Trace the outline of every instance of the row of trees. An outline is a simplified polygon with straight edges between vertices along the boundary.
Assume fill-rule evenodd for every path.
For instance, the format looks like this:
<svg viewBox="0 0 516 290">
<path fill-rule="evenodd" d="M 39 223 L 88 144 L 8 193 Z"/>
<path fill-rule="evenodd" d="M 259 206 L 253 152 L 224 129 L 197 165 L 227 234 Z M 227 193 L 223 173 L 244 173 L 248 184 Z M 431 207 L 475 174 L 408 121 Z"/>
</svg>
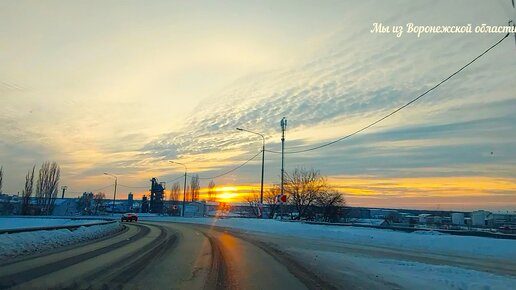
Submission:
<svg viewBox="0 0 516 290">
<path fill-rule="evenodd" d="M 313 219 L 319 213 L 324 221 L 332 221 L 336 219 L 339 208 L 345 204 L 344 195 L 329 184 L 327 178 L 321 175 L 319 171 L 312 169 L 310 170 L 302 169 L 296 169 L 290 174 L 285 172 L 284 185 L 284 192 L 288 195 L 287 205 L 287 209 L 293 219 Z M 280 186 L 275 185 L 263 194 L 263 203 L 268 207 L 268 218 L 272 218 L 277 214 L 280 209 L 280 205 L 277 199 L 281 192 Z M 261 212 L 258 207 L 259 199 L 258 194 L 254 193 L 247 198 L 247 200 L 251 207 L 252 214 L 258 216 Z"/>
<path fill-rule="evenodd" d="M 106 195 L 102 191 L 97 193 L 84 194 L 78 199 L 77 206 L 77 210 L 83 215 L 97 215 L 99 211 L 105 210 Z"/>
<path fill-rule="evenodd" d="M 200 187 L 199 176 L 196 174 L 191 177 L 189 186 L 187 188 L 187 192 L 186 201 L 200 201 Z M 178 180 L 178 182 L 173 183 L 171 187 L 170 192 L 169 200 L 174 201 L 182 201 L 182 196 L 183 192 L 181 189 L 181 184 Z M 216 197 L 215 184 L 213 180 L 209 183 L 207 192 L 208 196 L 207 201 L 215 201 Z"/>
<path fill-rule="evenodd" d="M 25 179 L 25 183 L 21 198 L 21 214 L 24 215 L 42 215 L 40 214 L 49 215 L 53 211 L 58 189 L 60 176 L 60 166 L 55 162 L 44 162 L 38 172 L 38 178 L 34 189 L 35 170 L 36 166 L 27 172 Z M 0 167 L 0 193 L 2 193 L 3 179 L 3 167 Z M 36 202 L 30 202 L 34 198 Z"/>
<path fill-rule="evenodd" d="M 24 189 L 22 193 L 21 212 L 22 215 L 48 215 L 52 213 L 57 196 L 60 176 L 60 166 L 55 162 L 44 162 L 39 170 L 36 186 L 36 190 L 34 195 L 36 203 L 34 204 L 30 202 L 33 196 L 34 184 L 35 166 L 30 170 L 28 172 L 26 176 Z"/>
</svg>

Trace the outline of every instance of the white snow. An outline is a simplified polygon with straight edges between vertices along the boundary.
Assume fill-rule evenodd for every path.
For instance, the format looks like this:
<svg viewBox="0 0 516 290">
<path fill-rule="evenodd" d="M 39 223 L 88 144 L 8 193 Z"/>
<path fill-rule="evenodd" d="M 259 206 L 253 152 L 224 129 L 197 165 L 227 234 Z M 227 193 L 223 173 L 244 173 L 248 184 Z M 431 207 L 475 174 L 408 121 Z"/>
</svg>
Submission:
<svg viewBox="0 0 516 290">
<path fill-rule="evenodd" d="M 77 225 L 90 224 L 100 222 L 103 220 L 89 220 L 75 219 L 53 218 L 34 218 L 2 217 L 0 220 L 0 230 L 9 229 L 30 228 L 51 226 L 72 225 Z"/>
<path fill-rule="evenodd" d="M 0 234 L 0 260 L 4 260 L 23 255 L 29 254 L 76 243 L 102 237 L 120 230 L 122 229 L 122 225 L 117 222 L 108 224 L 89 226 L 82 226 L 75 230 L 62 229 L 45 231 L 36 231 L 7 234 Z"/>
<path fill-rule="evenodd" d="M 480 260 L 488 258 L 494 258 L 500 261 L 514 261 L 516 257 L 516 240 L 505 240 L 490 238 L 448 235 L 436 232 L 420 231 L 409 233 L 378 229 L 357 227 L 304 224 L 296 222 L 284 222 L 276 220 L 260 219 L 226 218 L 222 219 L 209 218 L 149 217 L 144 220 L 184 222 L 188 223 L 205 224 L 264 234 L 298 237 L 301 242 L 303 238 L 339 241 L 361 245 L 368 245 L 399 249 L 405 249 L 430 253 L 458 256 L 474 257 Z M 397 285 L 403 289 L 431 289 L 470 290 L 515 289 L 516 281 L 516 276 L 499 275 L 486 272 L 446 265 L 437 265 L 411 261 L 399 260 L 377 256 L 370 256 L 339 252 L 327 249 L 320 249 L 314 250 L 302 246 L 284 245 L 279 245 L 284 250 L 303 260 L 307 263 L 316 263 L 313 267 L 318 271 L 334 271 L 338 277 L 351 272 L 363 279 L 376 279 Z"/>
<path fill-rule="evenodd" d="M 516 240 L 507 240 L 490 238 L 466 236 L 459 236 L 423 231 L 418 231 L 411 233 L 380 229 L 342 226 L 336 226 L 305 224 L 296 222 L 284 222 L 276 220 L 262 219 L 226 218 L 222 219 L 210 218 L 153 217 L 146 217 L 141 220 L 170 221 L 212 225 L 260 233 L 268 233 L 276 235 L 293 236 L 308 238 L 319 238 L 336 240 L 351 243 L 387 247 L 398 249 L 409 249 L 419 251 L 423 251 L 440 254 L 448 254 L 470 256 L 481 256 L 516 260 Z"/>
<path fill-rule="evenodd" d="M 410 261 L 404 261 L 392 259 L 374 258 L 335 252 L 323 251 L 317 251 L 302 249 L 297 249 L 297 254 L 307 257 L 311 260 L 315 258 L 318 262 L 337 270 L 348 271 L 350 268 L 360 273 L 364 273 L 370 277 L 372 276 L 385 281 L 396 284 L 406 289 L 451 289 L 474 290 L 486 290 L 493 289 L 506 290 L 513 289 L 516 284 L 516 277 L 506 276 L 456 267 L 449 266 L 428 264 Z"/>
</svg>

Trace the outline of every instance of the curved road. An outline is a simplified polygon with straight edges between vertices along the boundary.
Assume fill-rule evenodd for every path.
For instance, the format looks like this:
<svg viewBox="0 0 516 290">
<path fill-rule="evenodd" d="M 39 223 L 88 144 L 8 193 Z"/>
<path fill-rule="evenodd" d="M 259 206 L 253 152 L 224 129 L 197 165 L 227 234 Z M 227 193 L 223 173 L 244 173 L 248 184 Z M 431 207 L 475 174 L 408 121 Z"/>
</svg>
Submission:
<svg viewBox="0 0 516 290">
<path fill-rule="evenodd" d="M 328 240 L 281 236 L 274 236 L 200 225 L 165 222 L 142 222 L 138 223 L 126 223 L 125 230 L 109 237 L 71 246 L 5 263 L 0 263 L 0 289 L 271 289 L 400 289 L 407 288 L 392 279 L 355 266 L 342 260 L 342 255 L 390 258 L 436 265 L 447 265 L 512 277 L 516 276 L 516 261 L 502 261 L 483 258 L 452 256 L 373 246 L 353 244 Z M 331 253 L 331 259 L 320 260 L 319 253 Z"/>
<path fill-rule="evenodd" d="M 287 256 L 264 243 L 260 243 L 243 236 L 220 229 L 199 225 L 156 222 L 128 223 L 125 230 L 115 235 L 103 239 L 68 247 L 52 252 L 30 257 L 0 265 L 0 289 L 195 289 L 330 289 L 335 288 L 319 278 Z"/>
</svg>

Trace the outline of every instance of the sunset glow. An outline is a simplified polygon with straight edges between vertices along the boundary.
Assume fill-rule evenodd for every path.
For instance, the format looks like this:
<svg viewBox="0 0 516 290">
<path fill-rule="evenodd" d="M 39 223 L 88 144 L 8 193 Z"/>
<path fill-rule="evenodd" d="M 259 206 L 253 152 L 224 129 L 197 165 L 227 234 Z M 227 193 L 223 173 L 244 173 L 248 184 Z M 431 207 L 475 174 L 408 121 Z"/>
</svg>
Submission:
<svg viewBox="0 0 516 290">
<path fill-rule="evenodd" d="M 386 206 L 391 207 L 460 210 L 467 210 L 477 208 L 484 208 L 489 209 L 498 208 L 502 209 L 516 207 L 516 201 L 512 193 L 516 190 L 516 180 L 509 178 L 475 177 L 460 176 L 454 177 L 399 178 L 386 178 L 355 176 L 335 176 L 329 178 L 330 184 L 343 193 L 348 204 L 355 206 L 374 206 L 379 207 Z M 247 185 L 221 186 L 215 188 L 217 201 L 226 202 L 245 202 L 249 195 L 259 195 L 260 184 Z M 200 191 L 200 200 L 208 200 L 208 187 L 203 187 Z M 144 193 L 148 196 L 150 192 L 135 192 L 135 198 L 141 199 Z M 271 186 L 267 185 L 263 190 L 267 191 Z M 169 195 L 169 189 L 165 193 Z"/>
</svg>

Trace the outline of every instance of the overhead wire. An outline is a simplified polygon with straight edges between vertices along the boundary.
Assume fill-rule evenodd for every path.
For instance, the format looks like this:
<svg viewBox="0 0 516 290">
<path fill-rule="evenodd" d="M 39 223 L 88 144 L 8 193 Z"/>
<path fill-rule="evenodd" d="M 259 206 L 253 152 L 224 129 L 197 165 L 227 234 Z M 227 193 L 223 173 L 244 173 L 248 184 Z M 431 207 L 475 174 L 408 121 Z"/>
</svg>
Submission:
<svg viewBox="0 0 516 290">
<path fill-rule="evenodd" d="M 127 188 L 132 188 L 136 189 L 145 188 L 149 188 L 149 186 L 131 186 L 120 184 L 117 185 L 119 186 Z M 165 183 L 170 183 L 175 181 L 179 179 L 184 177 L 184 175 L 182 175 L 178 177 L 169 181 L 165 181 Z"/>
<path fill-rule="evenodd" d="M 506 35 L 490 47 L 453 73 L 438 83 L 415 98 L 404 104 L 388 114 L 365 126 L 351 133 L 333 141 L 326 143 L 313 147 L 305 149 L 290 151 L 285 151 L 284 154 L 294 154 L 312 151 L 329 146 L 349 138 L 362 132 L 368 129 L 390 117 L 414 103 L 429 93 L 434 90 L 453 77 L 458 74 L 477 60 L 483 56 L 507 38 L 511 33 L 507 33 Z M 265 150 L 267 152 L 281 154 L 281 151 Z"/>
<path fill-rule="evenodd" d="M 97 192 L 104 189 L 114 186 L 114 184 L 112 184 L 96 189 L 89 191 L 91 192 Z M 82 193 L 84 192 L 72 191 L 66 191 L 69 193 Z"/>
<path fill-rule="evenodd" d="M 461 72 L 498 45 L 508 37 L 511 33 L 507 33 L 504 37 L 499 40 L 494 44 L 456 71 L 435 85 L 416 97 L 388 114 L 365 126 L 351 133 L 333 141 L 309 148 L 300 150 L 290 151 L 285 151 L 284 154 L 294 154 L 312 151 L 329 146 L 358 134 L 368 129 L 390 117 L 414 103 L 452 78 Z M 231 173 L 241 168 L 261 154 L 264 150 L 260 150 L 259 152 L 241 164 L 221 174 L 209 177 L 199 177 L 199 179 L 215 179 Z M 148 188 L 148 186 L 143 187 L 137 186 L 130 186 L 119 184 L 119 186 L 130 188 Z M 281 151 L 265 150 L 267 152 L 279 154 L 282 153 Z M 173 182 L 185 176 L 182 175 L 168 182 Z M 97 191 L 112 186 L 110 185 L 93 191 Z M 191 176 L 191 174 L 186 174 Z"/>
<path fill-rule="evenodd" d="M 149 186 L 129 186 L 121 184 L 118 184 L 118 186 L 126 188 L 140 189 L 141 188 L 149 188 Z"/>
<path fill-rule="evenodd" d="M 247 160 L 241 164 L 223 173 L 214 176 L 208 177 L 200 177 L 198 178 L 202 180 L 211 179 L 215 179 L 224 176 L 233 172 L 241 168 L 254 159 L 262 153 L 262 149 L 260 151 Z M 119 186 L 127 188 L 148 188 L 148 186 L 144 187 L 134 186 L 129 186 L 121 184 L 118 184 Z M 169 181 L 166 183 L 170 183 L 184 177 L 184 175 L 181 175 L 176 178 Z M 192 174 L 188 174 L 186 175 L 192 177 Z"/>
<path fill-rule="evenodd" d="M 221 174 L 210 177 L 199 177 L 199 179 L 215 179 L 231 173 L 239 169 L 244 166 L 248 163 L 254 159 L 262 153 L 262 150 L 259 151 L 259 152 L 252 157 L 241 164 Z"/>
</svg>

